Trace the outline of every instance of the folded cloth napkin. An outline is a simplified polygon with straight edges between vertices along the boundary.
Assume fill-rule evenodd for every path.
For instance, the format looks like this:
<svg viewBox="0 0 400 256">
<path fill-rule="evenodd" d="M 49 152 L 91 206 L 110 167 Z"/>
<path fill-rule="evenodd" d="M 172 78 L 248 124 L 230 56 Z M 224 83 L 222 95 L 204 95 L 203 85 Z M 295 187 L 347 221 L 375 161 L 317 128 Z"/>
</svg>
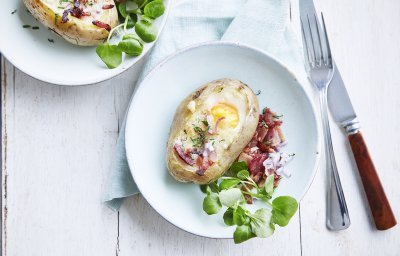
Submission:
<svg viewBox="0 0 400 256">
<path fill-rule="evenodd" d="M 284 63 L 302 80 L 306 79 L 301 51 L 301 45 L 292 30 L 290 22 L 290 0 L 180 0 L 178 4 L 172 8 L 164 29 L 146 63 L 139 81 L 162 59 L 180 49 L 196 43 L 216 40 L 235 41 L 262 49 L 275 58 Z M 124 198 L 139 193 L 138 189 L 132 177 L 127 161 L 125 147 L 125 120 L 117 142 L 115 161 L 105 193 L 104 201 L 113 209 L 118 210 L 122 203 Z"/>
</svg>

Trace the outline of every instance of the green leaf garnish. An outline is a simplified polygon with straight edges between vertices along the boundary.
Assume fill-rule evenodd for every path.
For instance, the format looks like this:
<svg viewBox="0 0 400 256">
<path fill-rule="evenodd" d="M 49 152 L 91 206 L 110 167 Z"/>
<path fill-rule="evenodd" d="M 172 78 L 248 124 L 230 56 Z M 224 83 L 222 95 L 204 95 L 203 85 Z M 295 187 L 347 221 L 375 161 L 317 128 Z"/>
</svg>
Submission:
<svg viewBox="0 0 400 256">
<path fill-rule="evenodd" d="M 272 175 L 268 176 L 265 182 L 264 186 L 264 190 L 268 195 L 272 195 L 274 188 L 274 177 L 275 177 L 273 173 Z"/>
<path fill-rule="evenodd" d="M 250 224 L 252 232 L 257 236 L 262 238 L 266 238 L 274 233 L 274 229 L 272 225 L 271 224 L 271 219 L 272 215 L 270 211 L 266 209 L 258 209 L 254 214 L 250 215 L 251 220 Z"/>
<path fill-rule="evenodd" d="M 234 209 L 232 208 L 228 208 L 224 214 L 223 217 L 224 223 L 228 226 L 236 225 L 235 224 L 233 220 L 233 215 Z"/>
<path fill-rule="evenodd" d="M 289 221 L 296 212 L 298 207 L 298 205 L 297 201 L 293 198 L 289 196 L 282 196 L 275 198 L 272 202 L 273 209 L 272 210 L 273 218 L 273 222 L 278 225 L 282 227 L 286 226 L 287 225 Z"/>
<path fill-rule="evenodd" d="M 126 9 L 126 1 L 123 2 L 119 3 L 118 3 L 117 7 L 120 15 L 124 18 L 126 18 L 127 14 Z"/>
<path fill-rule="evenodd" d="M 139 7 L 139 6 L 136 2 L 132 1 L 125 1 L 126 5 L 126 13 L 137 13 L 137 11 Z"/>
<path fill-rule="evenodd" d="M 204 198 L 203 203 L 203 210 L 209 215 L 215 214 L 218 213 L 222 206 L 217 193 L 210 193 Z"/>
<path fill-rule="evenodd" d="M 156 0 L 147 4 L 144 9 L 144 14 L 149 17 L 155 19 L 159 17 L 164 14 L 165 8 L 165 7 L 162 0 Z"/>
<path fill-rule="evenodd" d="M 243 170 L 248 170 L 248 167 L 246 162 L 242 161 L 238 162 L 234 162 L 229 169 L 231 171 L 236 175 L 238 175 L 236 174 Z"/>
<path fill-rule="evenodd" d="M 224 223 L 228 226 L 237 225 L 236 229 L 233 235 L 235 243 L 240 243 L 252 238 L 257 237 L 263 238 L 271 236 L 275 230 L 275 224 L 282 226 L 286 226 L 297 210 L 298 204 L 296 200 L 289 196 L 279 196 L 270 203 L 274 189 L 274 175 L 269 175 L 265 181 L 264 186 L 260 187 L 257 184 L 250 176 L 246 162 L 234 162 L 229 171 L 235 175 L 222 177 L 220 183 L 214 182 L 201 187 L 202 191 L 207 193 L 203 203 L 203 209 L 208 214 L 217 214 L 223 206 L 228 207 L 223 215 Z M 245 205 L 244 195 L 259 199 L 269 207 L 259 209 L 253 213 L 246 209 Z M 244 185 L 248 189 L 242 189 Z"/>
<path fill-rule="evenodd" d="M 234 241 L 236 244 L 241 243 L 250 239 L 254 237 L 255 236 L 252 232 L 251 227 L 247 225 L 243 225 L 237 227 L 234 233 Z"/>
<path fill-rule="evenodd" d="M 246 170 L 242 170 L 237 173 L 237 177 L 242 180 L 245 180 L 249 178 L 250 176 L 249 172 Z"/>
<path fill-rule="evenodd" d="M 122 62 L 122 52 L 118 47 L 117 45 L 112 45 L 108 43 L 100 45 L 96 48 L 96 53 L 107 66 L 109 69 L 115 68 L 121 64 Z"/>
<path fill-rule="evenodd" d="M 229 207 L 231 207 L 235 205 L 237 203 L 241 201 L 243 201 L 243 196 L 241 190 L 238 188 L 229 188 L 231 189 L 223 190 L 219 193 L 219 199 L 222 205 Z"/>
<path fill-rule="evenodd" d="M 200 185 L 200 189 L 203 193 L 207 193 L 207 191 L 208 185 L 204 184 L 205 185 Z"/>
<path fill-rule="evenodd" d="M 143 19 L 136 23 L 135 27 L 135 31 L 142 40 L 147 43 L 152 42 L 156 39 L 158 31 L 156 26 L 154 26 L 149 20 L 145 20 Z"/>
<path fill-rule="evenodd" d="M 219 185 L 220 190 L 223 190 L 231 188 L 235 186 L 240 183 L 240 180 L 235 178 L 230 178 L 232 179 L 224 179 Z"/>
<path fill-rule="evenodd" d="M 249 221 L 249 217 L 247 216 L 247 212 L 243 207 L 239 206 L 233 211 L 233 220 L 234 224 L 240 226 L 245 224 Z"/>
<path fill-rule="evenodd" d="M 123 52 L 124 52 L 129 55 L 133 56 L 137 56 L 141 54 L 143 50 L 143 45 L 136 39 L 125 39 L 121 41 L 120 41 L 118 45 L 118 48 Z"/>
</svg>

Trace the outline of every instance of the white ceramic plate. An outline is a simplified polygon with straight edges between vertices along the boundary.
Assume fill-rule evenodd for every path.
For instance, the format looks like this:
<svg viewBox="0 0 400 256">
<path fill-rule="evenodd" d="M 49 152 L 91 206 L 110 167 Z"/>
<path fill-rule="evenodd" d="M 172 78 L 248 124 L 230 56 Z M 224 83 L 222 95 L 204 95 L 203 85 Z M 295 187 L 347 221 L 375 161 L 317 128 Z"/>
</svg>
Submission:
<svg viewBox="0 0 400 256">
<path fill-rule="evenodd" d="M 158 65 L 142 82 L 131 104 L 128 114 L 126 126 L 126 146 L 128 161 L 134 178 L 142 194 L 154 209 L 167 220 L 182 229 L 194 234 L 214 238 L 232 238 L 234 227 L 226 227 L 222 220 L 223 209 L 218 215 L 208 216 L 202 209 L 202 202 L 204 195 L 200 190 L 198 185 L 181 183 L 174 180 L 167 171 L 165 161 L 167 137 L 178 104 L 189 94 L 202 85 L 213 80 L 221 78 L 231 78 L 238 79 L 249 85 L 255 92 L 262 91 L 258 97 L 261 108 L 268 106 L 278 113 L 284 115 L 283 131 L 289 143 L 283 151 L 290 153 L 296 153 L 295 157 L 288 166 L 292 174 L 291 178 L 283 179 L 274 195 L 290 195 L 300 200 L 310 186 L 316 171 L 320 148 L 319 139 L 319 133 L 313 105 L 302 87 L 293 75 L 281 64 L 261 51 L 241 45 L 232 43 L 207 43 L 185 49 L 168 58 Z M 255 204 L 249 208 L 254 211 L 260 204 Z"/>
<path fill-rule="evenodd" d="M 119 67 L 113 69 L 107 69 L 104 64 L 98 57 L 95 51 L 95 47 L 85 47 L 72 45 L 52 32 L 35 20 L 31 14 L 27 12 L 26 8 L 21 0 L 8 0 L 3 2 L 0 11 L 1 22 L 0 29 L 0 51 L 13 65 L 27 74 L 37 79 L 54 84 L 73 86 L 97 83 L 111 78 L 119 74 L 136 63 L 147 53 L 154 43 L 146 44 L 142 53 L 139 57 L 126 59 Z M 163 27 L 172 1 L 170 0 L 164 0 L 166 7 L 164 15 L 156 20 L 155 24 L 159 29 L 159 34 Z M 23 28 L 24 24 L 35 26 L 39 26 L 40 30 L 33 30 L 29 28 Z M 47 39 L 53 39 L 55 43 L 50 43 Z M 12 14 L 15 9 L 16 13 Z"/>
</svg>

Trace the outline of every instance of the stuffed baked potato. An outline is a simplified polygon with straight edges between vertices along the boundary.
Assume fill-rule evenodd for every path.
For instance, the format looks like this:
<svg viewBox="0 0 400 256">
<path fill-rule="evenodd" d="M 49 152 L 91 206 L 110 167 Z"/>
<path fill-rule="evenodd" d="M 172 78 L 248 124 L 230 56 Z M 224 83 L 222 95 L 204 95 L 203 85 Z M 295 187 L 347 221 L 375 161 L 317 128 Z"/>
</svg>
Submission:
<svg viewBox="0 0 400 256">
<path fill-rule="evenodd" d="M 103 42 L 108 36 L 111 29 L 118 25 L 118 13 L 113 0 L 23 0 L 24 4 L 34 17 L 46 26 L 69 42 L 76 45 L 87 46 L 97 45 Z"/>
<path fill-rule="evenodd" d="M 259 105 L 255 94 L 248 86 L 238 80 L 226 79 L 221 79 L 206 84 L 188 96 L 177 108 L 168 139 L 166 161 L 169 172 L 177 181 L 205 184 L 214 181 L 224 174 L 252 138 L 257 127 L 259 119 Z"/>
</svg>

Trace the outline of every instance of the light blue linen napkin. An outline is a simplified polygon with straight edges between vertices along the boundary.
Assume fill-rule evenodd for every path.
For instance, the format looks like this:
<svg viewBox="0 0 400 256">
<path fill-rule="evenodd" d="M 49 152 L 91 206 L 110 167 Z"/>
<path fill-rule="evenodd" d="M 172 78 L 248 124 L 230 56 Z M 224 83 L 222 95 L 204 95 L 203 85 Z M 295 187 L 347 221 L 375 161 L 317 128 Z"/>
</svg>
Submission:
<svg viewBox="0 0 400 256">
<path fill-rule="evenodd" d="M 235 41 L 262 49 L 280 61 L 286 64 L 301 80 L 306 79 L 301 51 L 301 45 L 293 32 L 290 22 L 290 0 L 184 0 L 172 8 L 163 31 L 145 65 L 139 82 L 160 60 L 180 49 L 196 43 L 216 40 Z M 138 189 L 132 177 L 127 161 L 125 147 L 125 120 L 117 142 L 115 161 L 105 193 L 104 200 L 112 209 L 118 210 L 122 203 L 124 198 L 139 193 Z"/>
</svg>

